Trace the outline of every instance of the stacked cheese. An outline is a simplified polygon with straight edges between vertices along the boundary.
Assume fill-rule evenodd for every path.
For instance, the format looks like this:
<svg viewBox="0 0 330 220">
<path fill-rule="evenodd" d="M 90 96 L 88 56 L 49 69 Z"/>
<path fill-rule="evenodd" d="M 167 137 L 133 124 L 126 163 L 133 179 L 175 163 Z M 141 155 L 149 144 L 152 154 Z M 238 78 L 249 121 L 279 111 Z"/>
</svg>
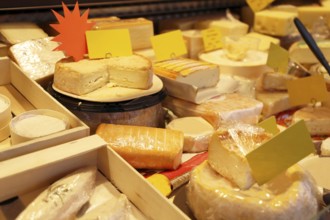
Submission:
<svg viewBox="0 0 330 220">
<path fill-rule="evenodd" d="M 310 218 L 316 214 L 318 209 L 318 191 L 311 176 L 304 172 L 301 168 L 296 165 L 290 168 L 267 183 L 261 186 L 254 184 L 254 180 L 245 155 L 263 143 L 271 138 L 270 134 L 264 132 L 263 129 L 249 125 L 239 124 L 228 127 L 215 133 L 210 144 L 208 156 L 208 160 L 195 168 L 191 174 L 190 181 L 187 187 L 187 198 L 188 204 L 197 219 L 296 219 L 306 219 Z"/>
<path fill-rule="evenodd" d="M 67 59 L 62 60 L 56 63 L 54 78 L 54 86 L 63 91 L 78 95 L 83 95 L 91 92 L 104 86 L 109 82 L 116 86 L 140 89 L 149 89 L 152 85 L 152 80 L 153 76 L 151 62 L 147 59 L 138 55 L 133 55 L 131 56 L 107 58 L 109 59 L 91 60 L 85 59 L 77 62 Z"/>
<path fill-rule="evenodd" d="M 219 92 L 217 92 L 216 86 L 219 80 L 219 67 L 216 65 L 200 61 L 190 59 L 182 58 L 174 59 L 161 61 L 154 64 L 154 73 L 159 76 L 162 80 L 165 86 L 168 91 L 169 95 L 189 101 L 195 103 L 200 103 L 203 101 L 213 97 L 219 95 Z"/>
</svg>

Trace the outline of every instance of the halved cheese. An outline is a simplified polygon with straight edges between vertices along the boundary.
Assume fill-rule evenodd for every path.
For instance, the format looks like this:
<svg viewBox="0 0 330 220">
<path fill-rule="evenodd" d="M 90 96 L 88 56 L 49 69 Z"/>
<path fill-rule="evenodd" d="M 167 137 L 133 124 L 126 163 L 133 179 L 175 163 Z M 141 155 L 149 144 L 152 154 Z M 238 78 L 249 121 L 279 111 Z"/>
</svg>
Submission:
<svg viewBox="0 0 330 220">
<path fill-rule="evenodd" d="M 163 101 L 163 106 L 173 111 L 176 115 L 180 117 L 195 116 L 199 116 L 205 118 L 216 130 L 222 123 L 231 121 L 255 124 L 258 122 L 260 114 L 262 110 L 263 104 L 255 99 L 235 93 L 231 94 L 222 95 L 217 98 L 211 99 L 201 104 L 196 104 L 179 99 L 169 96 Z"/>
<path fill-rule="evenodd" d="M 168 129 L 182 131 L 184 135 L 184 140 L 183 151 L 186 152 L 199 152 L 207 150 L 210 142 L 211 137 L 214 133 L 214 129 L 211 124 L 209 124 L 206 120 L 201 117 L 185 117 L 181 118 L 178 118 L 171 121 L 166 127 Z"/>
<path fill-rule="evenodd" d="M 318 213 L 318 200 L 319 194 L 316 186 L 313 180 L 309 174 L 305 172 L 297 165 L 290 168 L 284 173 L 260 187 L 256 185 L 247 190 L 241 190 L 234 185 L 227 179 L 217 173 L 209 166 L 207 161 L 198 166 L 192 171 L 190 180 L 186 192 L 188 205 L 197 219 L 217 219 L 236 220 L 240 219 L 271 220 L 288 219 L 292 220 L 311 219 Z"/>
<path fill-rule="evenodd" d="M 219 80 L 219 68 L 217 65 L 195 60 L 182 58 L 180 59 L 175 59 L 167 60 L 155 63 L 153 68 L 155 74 L 156 74 L 163 79 L 164 78 L 169 80 L 173 80 L 179 82 L 192 85 L 199 89 L 203 88 L 214 87 Z"/>
<path fill-rule="evenodd" d="M 267 117 L 281 112 L 289 109 L 293 107 L 290 103 L 289 98 L 289 96 L 287 92 L 276 92 L 258 91 L 256 95 L 256 99 L 263 103 L 263 107 L 262 112 L 263 117 Z"/>
<path fill-rule="evenodd" d="M 108 124 L 102 123 L 97 127 L 96 133 L 108 143 L 108 146 L 112 148 L 135 168 L 148 169 L 176 169 L 181 163 L 182 150 L 183 150 L 184 137 L 182 132 L 168 129 L 157 128 L 137 126 Z"/>
<path fill-rule="evenodd" d="M 237 186 L 241 189 L 249 189 L 255 182 L 250 167 L 246 158 L 246 154 L 247 154 L 271 138 L 271 135 L 267 133 L 261 128 L 246 124 L 237 124 L 224 129 L 219 129 L 212 137 L 208 151 L 208 160 L 209 164 L 214 170 Z"/>
<path fill-rule="evenodd" d="M 301 120 L 304 120 L 307 127 L 311 135 L 330 135 L 330 108 L 321 106 L 317 107 L 307 106 L 296 111 L 293 115 L 292 119 L 292 123 L 295 123 Z"/>
</svg>

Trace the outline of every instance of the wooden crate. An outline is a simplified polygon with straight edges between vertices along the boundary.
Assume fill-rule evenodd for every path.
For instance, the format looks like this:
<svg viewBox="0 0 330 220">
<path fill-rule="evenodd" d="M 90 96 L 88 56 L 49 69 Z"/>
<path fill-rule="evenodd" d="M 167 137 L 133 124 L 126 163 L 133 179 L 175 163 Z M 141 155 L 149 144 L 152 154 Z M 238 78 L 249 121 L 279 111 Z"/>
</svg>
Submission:
<svg viewBox="0 0 330 220">
<path fill-rule="evenodd" d="M 38 150 L 63 143 L 90 135 L 90 128 L 80 120 L 60 103 L 50 95 L 37 83 L 24 74 L 16 64 L 7 57 L 0 57 L 0 67 L 1 71 L 0 78 L 0 93 L 8 97 L 11 101 L 12 114 L 17 115 L 32 109 L 51 109 L 63 113 L 69 118 L 71 127 L 67 130 L 43 137 L 15 145 L 11 145 L 10 138 L 0 142 L 0 161 L 1 161 Z"/>
<path fill-rule="evenodd" d="M 10 207 L 12 202 L 8 199 L 13 197 L 22 195 L 43 187 L 47 186 L 62 176 L 78 168 L 89 165 L 96 165 L 98 169 L 106 178 L 110 182 L 121 192 L 125 194 L 132 203 L 149 219 L 165 220 L 170 219 L 176 220 L 185 219 L 189 219 L 184 213 L 156 190 L 150 183 L 115 152 L 110 148 L 107 147 L 106 142 L 97 135 L 93 135 L 81 139 L 52 147 L 47 148 L 42 150 L 0 162 L 0 203 L 0 217 L 6 219 L 5 211 L 16 208 Z M 1 209 L 5 206 L 5 210 Z"/>
</svg>

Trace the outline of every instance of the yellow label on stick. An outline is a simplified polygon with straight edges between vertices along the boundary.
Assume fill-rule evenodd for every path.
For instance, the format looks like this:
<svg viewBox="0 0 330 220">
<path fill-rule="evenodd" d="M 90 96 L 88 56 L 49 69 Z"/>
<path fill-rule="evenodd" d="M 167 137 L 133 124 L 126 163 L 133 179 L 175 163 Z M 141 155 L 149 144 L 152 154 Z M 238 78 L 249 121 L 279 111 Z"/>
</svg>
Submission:
<svg viewBox="0 0 330 220">
<path fill-rule="evenodd" d="M 311 138 L 304 121 L 301 120 L 295 124 L 288 128 L 246 155 L 246 157 L 251 168 L 254 178 L 259 185 L 261 185 L 267 182 L 286 170 L 288 168 L 315 151 L 315 148 Z"/>
<path fill-rule="evenodd" d="M 96 59 L 110 57 L 123 56 L 127 56 L 132 55 L 132 49 L 130 37 L 128 29 L 116 29 L 112 30 L 98 30 L 86 31 L 86 37 L 88 49 L 89 59 Z"/>
<path fill-rule="evenodd" d="M 259 11 L 263 9 L 268 6 L 268 5 L 274 1 L 275 0 L 246 0 L 247 3 L 251 9 L 255 12 Z"/>
<path fill-rule="evenodd" d="M 280 131 L 278 127 L 277 126 L 276 120 L 275 116 L 272 116 L 268 118 L 258 124 L 258 126 L 264 129 L 265 131 L 274 135 L 278 134 Z"/>
<path fill-rule="evenodd" d="M 305 104 L 326 101 L 328 98 L 328 93 L 326 87 L 325 81 L 322 75 L 314 75 L 312 76 L 306 77 L 298 79 L 292 80 L 287 81 L 287 86 L 289 95 L 289 99 L 292 106 L 302 105 Z"/>
<path fill-rule="evenodd" d="M 267 63 L 268 66 L 273 68 L 276 71 L 280 73 L 287 73 L 289 60 L 289 52 L 283 48 L 278 45 L 271 43 L 268 54 Z"/>
<path fill-rule="evenodd" d="M 214 50 L 221 48 L 222 48 L 222 36 L 220 30 L 216 28 L 210 28 L 201 31 L 202 34 L 204 47 L 205 51 L 209 51 Z"/>
<path fill-rule="evenodd" d="M 182 32 L 179 30 L 175 30 L 177 31 L 172 31 L 167 33 L 161 34 L 154 36 L 151 37 L 151 41 L 156 57 L 157 61 L 165 60 L 174 58 L 187 54 L 187 49 L 183 39 Z"/>
</svg>

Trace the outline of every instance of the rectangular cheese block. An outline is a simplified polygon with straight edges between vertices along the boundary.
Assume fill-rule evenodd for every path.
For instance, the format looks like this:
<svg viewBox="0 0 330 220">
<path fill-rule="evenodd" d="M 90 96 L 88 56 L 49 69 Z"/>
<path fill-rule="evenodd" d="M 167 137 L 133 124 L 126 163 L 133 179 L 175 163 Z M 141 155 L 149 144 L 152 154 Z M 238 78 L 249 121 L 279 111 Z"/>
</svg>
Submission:
<svg viewBox="0 0 330 220">
<path fill-rule="evenodd" d="M 270 91 L 287 91 L 287 87 L 286 83 L 288 80 L 292 80 L 297 79 L 297 77 L 287 74 L 278 73 L 274 72 L 275 73 L 265 73 L 262 77 L 262 86 L 263 90 Z"/>
<path fill-rule="evenodd" d="M 276 92 L 258 91 L 256 95 L 256 99 L 263 103 L 263 105 L 262 114 L 265 118 L 289 109 L 293 107 L 290 103 L 289 98 L 289 96 L 287 92 Z"/>
<path fill-rule="evenodd" d="M 267 35 L 254 32 L 251 32 L 244 36 L 245 37 L 251 38 L 258 39 L 258 50 L 264 51 L 268 51 L 271 44 L 280 45 L 280 40 L 278 38 L 272 37 Z"/>
<path fill-rule="evenodd" d="M 164 77 L 168 80 L 172 80 L 183 83 L 191 85 L 199 89 L 203 88 L 214 87 L 219 80 L 219 68 L 217 65 L 191 59 L 182 58 L 180 59 L 174 59 L 162 61 L 153 64 L 154 73 L 163 79 Z"/>
<path fill-rule="evenodd" d="M 298 17 L 305 26 L 310 30 L 312 30 L 313 26 L 314 25 L 322 21 L 329 27 L 330 27 L 330 7 L 310 6 L 305 6 L 303 7 L 298 7 Z"/>
<path fill-rule="evenodd" d="M 249 27 L 248 25 L 235 19 L 231 20 L 232 19 L 220 19 L 222 20 L 212 21 L 209 26 L 211 28 L 215 28 L 219 29 L 223 37 L 224 36 L 243 36 L 246 34 L 247 34 Z"/>
<path fill-rule="evenodd" d="M 299 63 L 304 64 L 312 64 L 320 62 L 318 60 L 305 42 L 306 41 L 298 41 L 291 45 L 289 49 L 289 54 L 291 59 Z M 330 40 L 317 40 L 316 42 L 322 52 L 327 60 L 330 60 Z"/>
<path fill-rule="evenodd" d="M 150 37 L 154 36 L 153 22 L 150 20 L 143 18 L 121 19 L 119 19 L 115 17 L 110 17 L 109 19 L 103 18 L 105 19 L 95 19 L 93 20 L 95 23 L 93 27 L 94 30 L 115 29 L 128 29 L 129 31 L 132 47 L 133 50 L 138 50 L 142 49 L 151 48 L 151 44 Z"/>
<path fill-rule="evenodd" d="M 255 182 L 250 167 L 245 155 L 255 149 L 263 143 L 271 138 L 271 135 L 264 132 L 264 130 L 258 127 L 245 124 L 237 124 L 228 127 L 228 128 L 219 130 L 213 134 L 208 150 L 208 163 L 217 173 L 229 180 L 241 189 L 249 189 Z"/>
<path fill-rule="evenodd" d="M 292 34 L 295 29 L 295 24 L 294 26 L 293 20 L 296 16 L 297 14 L 296 13 L 288 12 L 277 11 L 267 10 L 263 10 L 256 13 L 255 12 L 254 24 L 253 28 L 255 32 L 266 34 L 274 36 L 286 36 L 290 34 Z"/>
<path fill-rule="evenodd" d="M 261 113 L 263 105 L 261 102 L 249 97 L 242 95 L 236 94 L 232 94 L 222 95 L 216 98 L 207 101 L 201 104 L 196 104 L 176 98 L 169 96 L 163 101 L 163 106 L 173 111 L 174 114 L 180 117 L 193 116 L 198 116 L 202 117 L 210 123 L 216 129 L 220 127 L 222 123 L 234 121 L 238 122 L 242 122 L 251 124 L 255 124 L 259 121 L 259 117 Z"/>
<path fill-rule="evenodd" d="M 188 58 L 194 59 L 198 59 L 198 57 L 199 53 L 203 51 L 204 49 L 203 39 L 201 33 L 201 31 L 197 30 L 185 30 L 187 31 L 182 31 L 182 34 L 186 44 L 188 52 Z"/>
<path fill-rule="evenodd" d="M 135 168 L 148 169 L 176 169 L 181 163 L 181 158 L 183 149 L 184 137 L 182 132 L 168 129 L 137 126 L 108 124 L 102 123 L 97 127 L 96 133 L 107 142 L 108 146 L 113 149 L 129 163 Z"/>
</svg>

